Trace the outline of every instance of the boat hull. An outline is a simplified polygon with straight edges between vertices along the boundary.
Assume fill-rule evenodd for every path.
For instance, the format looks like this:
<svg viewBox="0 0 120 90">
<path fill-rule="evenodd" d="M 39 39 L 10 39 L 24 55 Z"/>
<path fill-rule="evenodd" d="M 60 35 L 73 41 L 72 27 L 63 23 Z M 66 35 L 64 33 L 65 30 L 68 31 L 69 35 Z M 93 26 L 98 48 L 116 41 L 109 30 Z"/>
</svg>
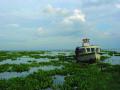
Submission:
<svg viewBox="0 0 120 90">
<path fill-rule="evenodd" d="M 98 62 L 100 59 L 100 54 L 96 53 L 92 53 L 88 54 L 76 55 L 76 58 L 77 62 Z"/>
</svg>

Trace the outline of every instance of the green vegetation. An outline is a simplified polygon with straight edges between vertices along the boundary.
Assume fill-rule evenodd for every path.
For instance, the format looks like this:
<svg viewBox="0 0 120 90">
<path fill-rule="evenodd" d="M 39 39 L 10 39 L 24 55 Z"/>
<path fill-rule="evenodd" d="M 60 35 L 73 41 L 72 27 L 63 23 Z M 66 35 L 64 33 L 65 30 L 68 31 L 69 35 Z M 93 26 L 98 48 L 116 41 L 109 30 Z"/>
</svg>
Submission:
<svg viewBox="0 0 120 90">
<path fill-rule="evenodd" d="M 12 66 L 11 70 L 8 71 L 14 71 L 19 72 L 28 71 L 29 70 L 29 66 L 24 64 L 20 64 L 22 65 L 12 65 Z"/>
<path fill-rule="evenodd" d="M 52 56 L 53 57 L 45 56 L 48 58 L 58 58 L 59 60 L 60 61 L 42 62 L 38 62 L 40 63 L 33 61 L 34 62 L 29 62 L 29 64 L 22 64 L 18 65 L 14 64 L 8 64 L 0 65 L 0 72 L 8 71 L 9 72 L 15 71 L 16 72 L 20 72 L 27 71 L 32 67 L 37 67 L 47 65 L 45 66 L 51 65 L 58 66 L 62 65 L 63 67 L 62 69 L 58 69 L 47 71 L 40 70 L 29 75 L 25 77 L 13 78 L 6 80 L 0 80 L 0 90 L 40 90 L 50 88 L 54 90 L 119 90 L 120 86 L 120 77 L 119 79 L 120 73 L 120 65 L 112 65 L 105 63 L 96 63 L 92 64 L 84 63 L 76 63 L 74 57 L 74 55 L 69 56 L 65 56 L 65 55 L 60 53 L 60 54 L 54 57 Z M 34 54 L 46 53 L 44 52 L 35 52 L 35 51 L 32 53 L 32 51 L 30 52 L 24 52 L 20 51 L 22 52 L 4 52 L 0 53 L 1 56 L 8 55 L 14 55 L 13 53 L 17 53 L 15 55 L 16 55 L 15 57 L 19 56 L 20 57 L 25 55 L 26 56 L 41 58 L 41 55 L 33 55 Z M 51 78 L 55 75 L 60 75 L 65 76 L 65 80 L 63 84 L 64 85 L 54 85 L 53 80 L 53 78 Z M 107 58 L 109 57 L 102 57 L 102 60 Z"/>
<path fill-rule="evenodd" d="M 8 64 L 3 64 L 5 65 L 0 65 L 0 72 L 4 72 L 8 70 L 10 67 Z"/>
<path fill-rule="evenodd" d="M 0 65 L 0 72 L 5 72 L 6 71 L 10 72 L 14 71 L 19 72 L 28 71 L 29 70 L 29 66 L 25 64 L 16 65 L 14 64 L 3 64 L 5 65 Z"/>
<path fill-rule="evenodd" d="M 63 62 L 56 61 L 52 61 L 50 62 L 42 62 L 38 63 L 36 62 L 32 62 L 29 64 L 19 64 L 21 65 L 13 64 L 8 64 L 0 65 L 0 72 L 6 72 L 4 71 L 13 72 L 11 71 L 20 72 L 27 71 L 32 67 L 46 66 L 51 65 L 58 66 L 62 65 Z"/>
<path fill-rule="evenodd" d="M 114 56 L 112 55 L 116 56 L 120 56 L 120 52 L 115 51 L 111 51 L 103 50 L 101 51 L 104 52 L 111 56 Z"/>
<path fill-rule="evenodd" d="M 51 86 L 49 85 L 52 85 L 52 78 L 48 76 L 47 76 L 43 73 L 41 73 L 41 77 L 39 74 L 35 74 L 35 73 L 32 75 L 27 76 L 29 77 L 23 78 L 15 78 L 7 80 L 0 80 L 0 90 L 24 90 L 22 89 L 27 90 L 37 90 L 44 89 Z"/>
<path fill-rule="evenodd" d="M 37 90 L 42 89 L 49 88 L 49 87 L 55 90 L 57 90 L 59 88 L 61 90 L 74 90 L 76 88 L 78 90 L 113 90 L 119 90 L 120 86 L 119 87 L 120 77 L 119 79 L 120 71 L 120 66 L 118 65 L 114 65 L 114 66 L 106 64 L 101 63 L 95 64 L 82 64 L 71 63 L 67 64 L 64 64 L 64 69 L 58 69 L 49 71 L 45 71 L 39 70 L 39 71 L 32 74 L 24 78 L 15 78 L 7 80 L 0 80 L 0 84 L 1 90 L 22 90 L 24 88 L 26 90 Z M 65 81 L 63 85 L 57 85 L 57 86 L 53 84 L 52 76 L 54 76 L 55 75 L 64 75 L 65 77 Z M 100 69 L 102 67 L 105 69 Z"/>
<path fill-rule="evenodd" d="M 101 61 L 105 60 L 106 59 L 111 57 L 109 56 L 101 56 Z"/>
<path fill-rule="evenodd" d="M 50 56 L 46 55 L 48 56 L 36 55 L 30 55 L 28 56 L 36 59 L 43 58 L 55 59 L 57 56 L 56 57 L 54 56 Z"/>
<path fill-rule="evenodd" d="M 16 60 L 18 57 L 27 56 L 33 57 L 38 58 L 36 57 L 41 58 L 36 55 L 39 54 L 44 54 L 49 51 L 0 51 L 0 61 L 2 61 L 8 59 Z M 45 58 L 44 56 L 43 58 Z M 41 57 L 42 59 L 42 56 Z"/>
<path fill-rule="evenodd" d="M 0 51 L 0 61 L 2 61 L 8 59 L 16 60 L 17 58 L 23 56 L 23 55 L 18 52 L 14 52 L 6 51 Z"/>
</svg>

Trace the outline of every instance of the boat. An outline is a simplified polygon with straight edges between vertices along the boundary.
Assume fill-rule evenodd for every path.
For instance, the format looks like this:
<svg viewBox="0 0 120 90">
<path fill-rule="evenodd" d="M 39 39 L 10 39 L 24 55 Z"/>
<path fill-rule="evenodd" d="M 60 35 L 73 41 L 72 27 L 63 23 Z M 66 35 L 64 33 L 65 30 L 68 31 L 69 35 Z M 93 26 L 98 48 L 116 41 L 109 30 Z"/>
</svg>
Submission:
<svg viewBox="0 0 120 90">
<path fill-rule="evenodd" d="M 90 45 L 90 39 L 86 38 L 85 38 L 83 39 L 82 40 L 82 46 L 78 47 L 76 47 L 75 52 L 75 57 L 77 62 L 87 62 L 91 63 L 95 62 L 99 62 L 100 60 L 101 54 L 100 56 L 101 50 L 100 46 L 94 45 Z"/>
</svg>

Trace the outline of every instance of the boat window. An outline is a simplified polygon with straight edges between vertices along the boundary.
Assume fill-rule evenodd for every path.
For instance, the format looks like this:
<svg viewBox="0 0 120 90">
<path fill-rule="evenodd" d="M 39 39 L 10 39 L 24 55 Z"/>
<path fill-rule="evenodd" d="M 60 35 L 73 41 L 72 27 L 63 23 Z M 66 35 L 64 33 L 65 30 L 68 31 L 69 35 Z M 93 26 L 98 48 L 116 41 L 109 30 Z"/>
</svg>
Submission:
<svg viewBox="0 0 120 90">
<path fill-rule="evenodd" d="M 90 52 L 90 48 L 87 48 L 87 52 Z"/>
<path fill-rule="evenodd" d="M 85 53 L 85 49 L 84 48 L 80 49 L 79 53 L 80 52 L 81 53 Z"/>
<path fill-rule="evenodd" d="M 100 48 L 96 48 L 96 52 L 100 52 Z"/>
<path fill-rule="evenodd" d="M 95 48 L 91 48 L 91 52 L 95 52 Z"/>
<path fill-rule="evenodd" d="M 79 51 L 80 48 L 78 47 L 77 46 L 76 51 Z"/>
</svg>

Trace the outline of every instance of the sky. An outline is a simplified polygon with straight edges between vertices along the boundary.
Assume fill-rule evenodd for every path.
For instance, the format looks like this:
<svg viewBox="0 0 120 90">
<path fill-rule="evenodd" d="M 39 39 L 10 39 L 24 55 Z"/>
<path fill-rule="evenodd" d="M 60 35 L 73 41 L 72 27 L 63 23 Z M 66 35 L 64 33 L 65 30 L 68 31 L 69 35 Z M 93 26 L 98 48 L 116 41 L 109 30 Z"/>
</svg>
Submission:
<svg viewBox="0 0 120 90">
<path fill-rule="evenodd" d="M 51 49 L 73 49 L 78 46 L 81 46 L 81 41 L 82 39 L 87 37 L 91 40 L 91 44 L 100 45 L 102 49 L 103 48 L 120 48 L 120 0 L 0 0 L 0 49 L 3 50 L 39 50 L 44 49 L 42 50 Z"/>
</svg>

